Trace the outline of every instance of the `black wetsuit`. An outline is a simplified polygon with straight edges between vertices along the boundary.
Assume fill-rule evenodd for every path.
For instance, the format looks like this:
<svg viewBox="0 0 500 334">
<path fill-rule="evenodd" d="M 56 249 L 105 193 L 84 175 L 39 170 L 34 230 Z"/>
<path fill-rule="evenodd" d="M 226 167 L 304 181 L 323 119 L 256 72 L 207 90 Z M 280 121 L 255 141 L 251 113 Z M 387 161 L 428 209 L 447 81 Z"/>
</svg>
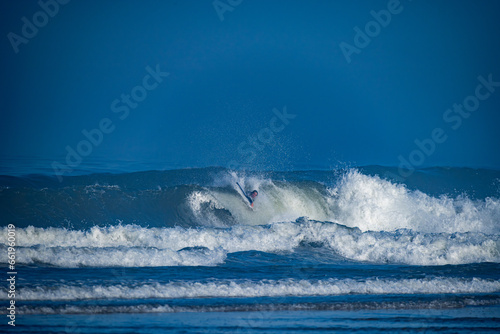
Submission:
<svg viewBox="0 0 500 334">
<path fill-rule="evenodd" d="M 253 200 L 249 195 L 245 194 L 245 196 L 249 201 L 251 205 L 252 205 L 254 201 Z"/>
</svg>

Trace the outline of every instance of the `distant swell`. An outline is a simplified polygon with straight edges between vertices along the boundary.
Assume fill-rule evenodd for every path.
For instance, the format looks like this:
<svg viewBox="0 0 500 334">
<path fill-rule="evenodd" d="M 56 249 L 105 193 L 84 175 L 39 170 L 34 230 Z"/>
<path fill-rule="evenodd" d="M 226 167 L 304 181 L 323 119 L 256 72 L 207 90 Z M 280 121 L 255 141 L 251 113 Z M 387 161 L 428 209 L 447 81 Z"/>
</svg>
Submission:
<svg viewBox="0 0 500 334">
<path fill-rule="evenodd" d="M 188 306 L 152 304 L 127 305 L 113 306 L 108 305 L 104 306 L 95 305 L 89 306 L 70 305 L 60 306 L 22 306 L 18 309 L 20 314 L 102 314 L 125 313 L 165 313 L 188 312 L 248 312 L 285 311 L 324 311 L 328 310 L 335 311 L 378 310 L 384 310 L 391 309 L 400 310 L 423 309 L 440 309 L 461 308 L 469 306 L 481 306 L 496 305 L 500 303 L 500 298 L 471 298 L 469 297 L 461 298 L 456 297 L 451 300 L 413 301 L 383 302 L 353 302 L 321 303 L 283 303 L 261 304 L 257 303 L 245 304 L 204 306 L 196 305 Z"/>
</svg>

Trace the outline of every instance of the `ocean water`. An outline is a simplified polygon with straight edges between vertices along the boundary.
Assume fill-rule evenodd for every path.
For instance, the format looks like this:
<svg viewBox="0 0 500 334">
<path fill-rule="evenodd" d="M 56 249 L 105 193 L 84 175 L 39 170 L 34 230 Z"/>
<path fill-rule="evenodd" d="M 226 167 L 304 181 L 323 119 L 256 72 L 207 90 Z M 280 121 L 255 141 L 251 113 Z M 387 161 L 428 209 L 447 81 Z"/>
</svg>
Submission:
<svg viewBox="0 0 500 334">
<path fill-rule="evenodd" d="M 409 178 L 400 178 L 396 168 L 370 166 L 353 169 L 328 170 L 237 172 L 221 168 L 199 168 L 156 171 L 83 173 L 58 179 L 40 170 L 22 175 L 3 169 L 0 178 L 0 261 L 8 274 L 8 223 L 15 226 L 16 250 L 16 327 L 7 325 L 6 308 L 11 298 L 2 293 L 2 330 L 54 333 L 223 333 L 412 332 L 460 333 L 465 332 L 498 332 L 500 326 L 500 171 L 462 168 L 431 168 L 416 170 Z M 257 189 L 259 194 L 252 211 L 237 192 L 236 181 L 249 190 Z"/>
</svg>

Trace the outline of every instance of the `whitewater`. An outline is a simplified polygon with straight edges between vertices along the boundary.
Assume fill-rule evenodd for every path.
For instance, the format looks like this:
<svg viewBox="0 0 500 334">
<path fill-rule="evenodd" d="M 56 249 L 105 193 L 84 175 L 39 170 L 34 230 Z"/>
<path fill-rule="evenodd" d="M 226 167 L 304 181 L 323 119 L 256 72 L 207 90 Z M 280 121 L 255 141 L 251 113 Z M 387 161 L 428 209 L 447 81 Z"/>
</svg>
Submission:
<svg viewBox="0 0 500 334">
<path fill-rule="evenodd" d="M 411 177 L 401 180 L 393 167 L 369 166 L 343 170 L 267 171 L 238 172 L 216 167 L 210 168 L 70 175 L 61 182 L 53 176 L 42 174 L 0 176 L 0 263 L 7 267 L 8 224 L 16 225 L 16 263 L 20 279 L 16 296 L 20 316 L 33 317 L 57 315 L 87 316 L 130 314 L 157 314 L 243 312 L 253 319 L 250 327 L 259 328 L 259 312 L 361 312 L 389 310 L 396 319 L 403 310 L 426 310 L 442 322 L 437 310 L 488 310 L 482 315 L 464 322 L 464 329 L 477 319 L 495 328 L 500 305 L 500 172 L 486 169 L 451 168 L 432 168 L 417 170 Z M 248 191 L 255 189 L 259 192 L 253 211 L 238 193 L 237 181 Z M 2 301 L 8 302 L 7 295 L 1 295 Z"/>
</svg>

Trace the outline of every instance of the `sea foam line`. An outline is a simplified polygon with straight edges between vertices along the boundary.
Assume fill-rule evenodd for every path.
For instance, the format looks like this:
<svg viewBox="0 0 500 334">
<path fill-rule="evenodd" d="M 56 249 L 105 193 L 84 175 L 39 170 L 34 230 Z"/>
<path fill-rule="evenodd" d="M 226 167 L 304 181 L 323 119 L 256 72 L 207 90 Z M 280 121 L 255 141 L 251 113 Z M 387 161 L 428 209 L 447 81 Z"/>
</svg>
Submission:
<svg viewBox="0 0 500 334">
<path fill-rule="evenodd" d="M 30 288 L 21 288 L 16 299 L 21 300 L 44 300 L 59 301 L 105 299 L 146 299 L 150 298 L 161 299 L 204 298 L 253 297 L 319 296 L 329 296 L 353 294 L 358 295 L 415 294 L 462 294 L 495 293 L 500 292 L 500 281 L 476 278 L 468 279 L 458 278 L 435 277 L 437 278 L 413 279 L 375 279 L 361 280 L 347 279 L 301 280 L 295 279 L 251 281 L 247 280 L 220 280 L 209 282 L 197 282 L 143 283 L 107 285 L 98 284 L 94 285 L 75 285 L 41 286 Z"/>
<path fill-rule="evenodd" d="M 121 225 L 104 228 L 94 227 L 87 231 L 69 230 L 62 228 L 38 228 L 30 227 L 17 230 L 19 249 L 17 260 L 19 264 L 41 263 L 64 267 L 91 266 L 101 267 L 116 266 L 167 266 L 216 265 L 224 262 L 226 254 L 244 251 L 255 251 L 270 252 L 291 251 L 309 243 L 320 243 L 332 252 L 351 260 L 378 263 L 400 263 L 414 265 L 432 265 L 461 264 L 487 262 L 500 262 L 500 237 L 496 235 L 486 235 L 482 233 L 424 233 L 407 230 L 400 230 L 389 232 L 362 231 L 335 223 L 299 219 L 295 222 L 276 223 L 263 226 L 234 226 L 230 228 L 146 228 L 133 225 Z M 6 252 L 0 252 L 0 262 L 6 263 Z"/>
<path fill-rule="evenodd" d="M 248 304 L 216 305 L 205 306 L 197 305 L 184 306 L 174 305 L 164 305 L 157 302 L 150 304 L 128 305 L 94 305 L 86 306 L 72 305 L 50 306 L 20 306 L 19 310 L 19 314 L 101 314 L 124 313 L 165 313 L 188 312 L 255 312 L 278 311 L 323 311 L 327 310 L 334 311 L 379 310 L 441 309 L 460 308 L 468 306 L 483 306 L 496 305 L 500 303 L 500 298 L 488 298 L 484 299 L 478 298 L 464 297 L 466 298 L 455 298 L 451 300 L 409 301 L 356 302 L 334 302 L 312 303 L 282 303 L 258 304 L 254 303 Z"/>
</svg>

